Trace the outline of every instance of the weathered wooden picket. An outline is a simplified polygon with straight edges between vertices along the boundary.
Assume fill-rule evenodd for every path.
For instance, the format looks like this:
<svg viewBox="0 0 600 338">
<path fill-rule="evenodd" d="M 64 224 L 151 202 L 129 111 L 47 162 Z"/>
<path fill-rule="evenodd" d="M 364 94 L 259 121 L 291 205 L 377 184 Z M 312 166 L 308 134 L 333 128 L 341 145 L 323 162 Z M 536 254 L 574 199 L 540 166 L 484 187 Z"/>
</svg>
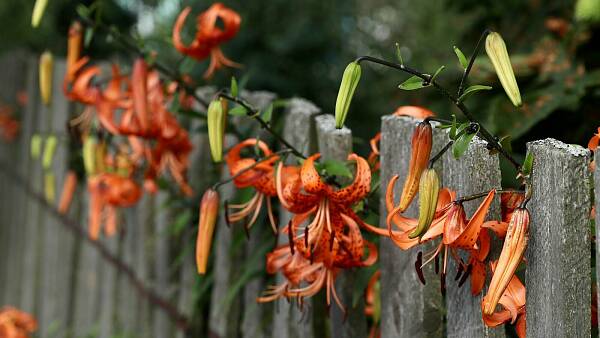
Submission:
<svg viewBox="0 0 600 338">
<path fill-rule="evenodd" d="M 204 277 L 196 276 L 193 256 L 194 228 L 191 223 L 180 233 L 172 234 L 170 226 L 177 217 L 164 193 L 146 197 L 135 207 L 123 212 L 119 236 L 94 243 L 86 239 L 87 207 L 85 188 L 81 184 L 70 214 L 62 219 L 43 196 L 45 180 L 55 182 L 57 199 L 71 154 L 66 144 L 65 125 L 79 108 L 67 102 L 60 93 L 65 62 L 56 62 L 53 103 L 47 108 L 38 100 L 37 59 L 21 53 L 0 57 L 0 99 L 13 104 L 18 90 L 27 89 L 29 100 L 21 115 L 22 131 L 14 144 L 0 144 L 0 305 L 11 304 L 33 313 L 40 322 L 40 337 L 187 337 L 204 333 L 211 337 L 367 337 L 367 322 L 363 313 L 364 301 L 348 311 L 347 319 L 333 304 L 328 324 L 324 299 L 318 296 L 304 302 L 301 312 L 295 301 L 279 301 L 273 304 L 256 304 L 255 299 L 269 284 L 281 282 L 281 276 L 268 276 L 264 273 L 265 255 L 276 243 L 268 227 L 259 223 L 251 229 L 249 241 L 240 227 L 228 228 L 222 216 L 215 233 L 211 275 Z M 591 335 L 591 294 L 592 286 L 590 216 L 593 179 L 589 170 L 590 153 L 584 148 L 549 139 L 528 143 L 528 150 L 536 156 L 532 178 L 534 193 L 529 205 L 531 212 L 530 240 L 526 255 L 527 313 L 527 333 L 529 337 L 582 337 Z M 383 237 L 380 242 L 382 337 L 500 337 L 506 335 L 503 328 L 489 329 L 482 324 L 480 306 L 481 296 L 472 298 L 468 287 L 458 288 L 452 277 L 447 278 L 445 298 L 441 295 L 439 278 L 429 268 L 425 269 L 426 286 L 421 285 L 413 269 L 418 249 L 403 251 Z M 304 99 L 294 98 L 287 102 L 284 136 L 306 155 L 320 151 L 324 159 L 344 160 L 352 150 L 352 132 L 348 129 L 335 130 L 333 118 Z M 461 159 L 457 161 L 448 154 L 436 164 L 443 183 L 463 195 L 500 187 L 499 156 L 489 154 L 484 141 L 476 139 Z M 381 162 L 381 186 L 383 191 L 393 174 L 399 174 L 401 183 L 407 173 L 415 118 L 391 116 L 382 117 Z M 192 187 L 198 195 L 210 184 L 216 171 L 210 162 L 206 134 L 192 133 L 193 151 L 189 173 Z M 42 168 L 40 161 L 29 157 L 30 138 L 35 133 L 45 136 L 55 134 L 60 140 L 51 168 Z M 336 283 L 337 290 L 346 306 L 353 303 L 354 274 L 350 271 L 341 274 Z M 267 107 L 277 96 L 265 92 L 243 92 L 243 96 L 257 107 Z M 440 149 L 446 141 L 446 131 L 435 129 L 433 149 Z M 600 211 L 600 165 L 595 174 L 596 209 Z M 229 185 L 220 190 L 223 199 L 235 199 L 235 190 Z M 291 216 L 282 208 L 279 213 L 279 225 L 285 225 Z M 207 98 L 214 94 L 215 88 L 201 88 L 198 95 Z M 488 217 L 499 217 L 500 207 L 496 200 Z M 381 202 L 381 227 L 385 226 L 386 209 Z M 477 202 L 466 203 L 467 213 L 473 213 Z M 226 144 L 231 145 L 238 141 L 234 135 L 227 135 Z M 189 121 L 192 129 L 200 128 L 200 121 Z M 418 213 L 413 205 L 406 213 L 412 217 Z M 280 245 L 287 242 L 287 235 L 277 238 Z M 195 295 L 194 289 L 207 291 Z"/>
</svg>

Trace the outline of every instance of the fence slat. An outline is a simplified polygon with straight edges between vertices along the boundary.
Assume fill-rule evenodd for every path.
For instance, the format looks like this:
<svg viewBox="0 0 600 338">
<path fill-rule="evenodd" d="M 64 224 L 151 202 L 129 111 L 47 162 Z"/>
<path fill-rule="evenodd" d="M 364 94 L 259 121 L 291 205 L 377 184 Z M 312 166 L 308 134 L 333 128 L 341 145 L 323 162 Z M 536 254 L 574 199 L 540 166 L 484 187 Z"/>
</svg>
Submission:
<svg viewBox="0 0 600 338">
<path fill-rule="evenodd" d="M 443 173 L 444 185 L 457 192 L 457 196 L 463 196 L 488 191 L 494 188 L 501 188 L 501 176 L 498 155 L 490 155 L 486 147 L 488 143 L 476 137 L 472 141 L 464 155 L 457 161 L 449 151 L 444 158 L 444 169 Z M 483 324 L 481 312 L 481 300 L 486 290 L 476 297 L 471 294 L 470 279 L 460 288 L 451 278 L 457 270 L 457 266 L 453 260 L 449 258 L 446 284 L 447 288 L 446 302 L 447 312 L 447 337 L 505 337 L 503 325 L 497 328 L 488 328 Z M 500 209 L 499 198 L 495 198 L 488 212 L 487 219 L 500 219 Z M 475 200 L 464 203 L 465 211 L 468 216 L 472 215 L 482 200 Z M 490 256 L 494 257 L 499 248 L 493 242 Z"/>
<path fill-rule="evenodd" d="M 310 102 L 300 98 L 293 98 L 288 103 L 285 117 L 283 134 L 291 145 L 300 151 L 305 155 L 309 155 L 316 151 L 316 140 L 314 126 L 314 116 L 320 113 L 320 109 Z M 290 338 L 293 337 L 304 337 L 308 338 L 315 337 L 315 333 L 313 330 L 313 299 L 305 299 L 303 311 L 309 311 L 306 315 L 296 306 L 296 302 L 282 299 L 276 301 L 274 308 L 272 337 Z M 279 207 L 279 227 L 281 228 L 287 224 L 292 216 L 285 208 Z M 278 237 L 278 245 L 287 243 L 289 236 L 286 234 L 280 233 Z M 285 278 L 281 274 L 277 274 L 276 279 L 276 284 L 278 285 L 284 282 Z M 292 158 L 287 161 L 291 162 Z"/>
<path fill-rule="evenodd" d="M 419 280 L 414 267 L 416 255 L 419 250 L 427 251 L 433 244 L 426 244 L 421 248 L 416 248 L 406 251 L 401 250 L 391 240 L 383 238 L 380 242 L 379 248 L 381 276 L 380 280 L 381 290 L 381 329 L 382 337 L 437 337 L 442 334 L 443 304 L 443 299 L 441 295 L 439 277 L 434 274 L 433 269 L 428 267 L 423 270 L 427 284 L 423 286 Z M 411 142 L 413 131 L 419 121 L 413 118 L 389 115 L 382 117 L 380 156 L 381 166 L 381 185 L 382 193 L 380 211 L 380 226 L 385 228 L 387 212 L 383 199 L 383 194 L 391 177 L 397 173 L 399 177 L 395 192 L 399 199 L 403 183 L 407 175 L 411 153 Z M 447 139 L 446 134 L 434 128 L 433 153 L 442 148 Z M 405 211 L 405 215 L 412 217 L 418 217 L 418 205 L 416 197 L 411 206 Z M 438 161 L 436 168 L 440 174 L 443 162 Z"/>
<path fill-rule="evenodd" d="M 600 209 L 600 166 L 597 164 L 600 163 L 600 152 L 596 151 L 595 154 L 595 159 L 596 167 L 594 171 L 594 176 L 595 208 L 595 215 L 597 215 Z M 598 290 L 600 290 L 600 278 L 597 276 L 600 275 L 600 241 L 597 239 L 599 235 L 596 235 L 596 241 L 595 239 L 596 247 L 596 292 L 598 295 Z M 600 234 L 600 222 L 596 221 L 595 224 L 595 234 Z M 597 297 L 597 306 L 600 305 L 600 297 Z M 597 312 L 598 319 L 600 319 L 600 311 Z"/>
<path fill-rule="evenodd" d="M 159 191 L 156 196 L 154 205 L 155 211 L 154 218 L 155 218 L 153 239 L 154 237 L 154 255 L 153 259 L 154 263 L 154 288 L 157 293 L 169 300 L 171 294 L 169 288 L 170 284 L 169 277 L 169 273 L 171 257 L 170 252 L 170 237 L 168 233 L 168 228 L 171 222 L 173 215 L 170 213 L 166 204 L 168 200 L 168 193 Z M 162 310 L 157 308 L 153 312 L 153 332 L 155 337 L 162 337 L 171 336 L 172 323 L 166 314 Z"/>
<path fill-rule="evenodd" d="M 21 227 L 22 223 L 21 203 L 24 197 L 17 187 L 9 179 L 1 184 L 6 198 L 1 202 L 3 205 L 1 211 L 4 222 L 0 225 L 4 228 L 6 241 L 5 246 L 6 250 L 3 254 L 7 263 L 2 265 L 7 269 L 4 273 L 0 272 L 5 278 L 3 291 L 5 304 L 19 305 L 21 284 L 18 277 L 22 270 L 22 258 L 19 252 L 25 240 Z M 27 59 L 24 51 L 16 51 L 5 54 L 0 60 L 0 68 L 4 70 L 0 78 L 0 103 L 14 109 L 17 114 L 17 93 L 25 87 L 25 71 L 27 64 Z M 27 156 L 23 156 L 22 148 L 29 143 L 24 138 L 23 119 L 20 124 L 22 129 L 16 139 L 9 143 L 0 139 L 0 150 L 5 161 L 13 165 L 20 170 L 24 170 L 27 163 Z M 17 119 L 19 115 L 14 115 Z"/>
<path fill-rule="evenodd" d="M 331 315 L 331 331 L 333 337 L 366 337 L 367 331 L 366 318 L 364 314 L 364 300 L 361 298 L 356 307 L 352 308 L 355 275 L 351 269 L 338 274 L 335 285 L 342 303 L 346 306 L 346 316 L 343 312 L 337 305 L 333 304 L 330 311 Z M 352 133 L 348 128 L 335 129 L 335 118 L 331 115 L 321 115 L 316 117 L 316 130 L 319 150 L 323 160 L 332 159 L 330 160 L 345 161 L 349 153 L 352 153 Z"/>
<path fill-rule="evenodd" d="M 531 201 L 528 205 L 531 215 L 529 242 L 526 254 L 527 260 L 526 276 L 527 288 L 527 336 L 531 338 L 540 337 L 589 337 L 591 333 L 591 312 L 590 222 L 589 218 L 591 205 L 589 180 L 590 174 L 588 169 L 589 151 L 579 146 L 567 145 L 552 138 L 528 143 L 528 151 L 534 155 L 534 163 L 532 177 L 533 193 Z"/>
<path fill-rule="evenodd" d="M 244 287 L 242 319 L 241 328 L 242 337 L 265 337 L 270 330 L 267 320 L 271 315 L 272 311 L 272 304 L 257 304 L 256 297 L 266 289 L 266 275 L 262 273 L 257 275 L 246 283 Z M 254 269 L 261 271 L 265 271 L 266 267 L 264 258 L 273 242 L 274 243 L 272 230 L 265 219 L 266 214 L 264 212 L 261 216 L 263 221 L 258 221 L 250 230 L 250 237 L 246 244 L 245 255 L 247 261 L 252 261 L 257 263 L 252 264 Z M 274 93 L 263 91 L 253 91 L 255 92 L 242 93 L 245 99 L 255 107 L 263 111 L 267 107 L 278 97 Z"/>
<path fill-rule="evenodd" d="M 44 335 L 53 334 L 61 337 L 66 334 L 70 322 L 73 263 L 73 256 L 75 245 L 75 239 L 72 233 L 60 224 L 56 218 L 44 216 L 39 225 L 44 238 L 42 256 L 41 302 L 42 306 L 40 316 L 40 332 Z M 70 117 L 72 106 L 62 94 L 63 75 L 66 71 L 66 61 L 57 59 L 54 64 L 53 95 L 49 115 L 51 119 L 49 124 L 51 133 L 55 133 L 59 140 L 51 169 L 45 171 L 45 175 L 53 174 L 55 179 L 55 187 L 60 191 L 67 171 L 68 155 L 68 148 L 63 135 L 66 124 Z M 54 199 L 59 199 L 56 192 Z M 43 215 L 49 215 L 45 211 Z"/>
<path fill-rule="evenodd" d="M 232 257 L 233 231 L 227 225 L 225 221 L 224 215 L 221 211 L 216 227 L 213 242 L 219 245 L 214 245 L 212 250 L 213 260 L 213 290 L 212 288 L 209 316 L 209 336 L 213 336 L 222 338 L 231 337 L 238 337 L 237 326 L 238 322 L 240 302 L 238 297 L 228 304 L 225 301 L 235 278 L 235 268 Z M 231 184 L 221 186 L 219 190 L 221 201 L 230 200 L 234 197 L 235 187 Z M 225 144 L 226 148 L 233 146 L 237 143 L 237 138 L 231 135 L 226 135 Z M 224 170 L 221 179 L 230 177 L 228 170 Z"/>
</svg>

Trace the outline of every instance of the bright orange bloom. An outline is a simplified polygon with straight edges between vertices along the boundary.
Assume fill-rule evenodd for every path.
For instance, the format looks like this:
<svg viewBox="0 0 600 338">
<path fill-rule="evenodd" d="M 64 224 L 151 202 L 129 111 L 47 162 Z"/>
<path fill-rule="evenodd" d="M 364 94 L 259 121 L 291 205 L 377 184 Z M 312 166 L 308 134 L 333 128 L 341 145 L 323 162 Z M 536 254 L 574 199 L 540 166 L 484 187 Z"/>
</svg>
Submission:
<svg viewBox="0 0 600 338">
<path fill-rule="evenodd" d="M 29 314 L 12 307 L 8 306 L 0 309 L 0 338 L 28 338 L 37 328 L 37 321 Z"/>
<path fill-rule="evenodd" d="M 187 7 L 181 12 L 176 21 L 173 31 L 172 37 L 175 48 L 180 52 L 198 60 L 203 60 L 210 56 L 211 58 L 210 64 L 204 75 L 205 78 L 210 78 L 216 70 L 224 66 L 233 67 L 240 67 L 240 65 L 228 59 L 223 53 L 220 47 L 221 44 L 232 39 L 236 35 L 239 30 L 241 19 L 238 13 L 220 3 L 215 3 L 208 9 L 197 17 L 197 30 L 195 38 L 189 46 L 184 45 L 181 39 L 181 31 L 187 17 L 191 11 L 191 7 Z M 222 22 L 224 28 L 219 28 L 218 21 Z"/>
<path fill-rule="evenodd" d="M 89 235 L 94 240 L 98 239 L 102 223 L 104 223 L 104 228 L 106 236 L 111 236 L 116 233 L 117 221 L 117 208 L 122 207 L 129 207 L 135 204 L 141 197 L 142 193 L 141 189 L 133 179 L 116 174 L 106 173 L 102 173 L 88 178 L 88 190 L 90 194 L 89 221 Z"/>
<path fill-rule="evenodd" d="M 233 147 L 228 153 L 226 157 L 226 162 L 232 177 L 238 175 L 233 182 L 237 188 L 253 187 L 256 191 L 255 195 L 246 203 L 238 204 L 230 204 L 226 203 L 226 222 L 231 223 L 246 220 L 244 226 L 247 231 L 257 220 L 264 201 L 266 200 L 268 218 L 274 233 L 277 233 L 277 226 L 272 206 L 271 198 L 277 195 L 275 180 L 275 174 L 274 163 L 280 158 L 277 156 L 272 156 L 272 152 L 265 143 L 256 139 L 248 139 Z M 242 158 L 241 153 L 244 149 L 258 147 L 262 152 L 265 158 L 270 157 L 270 159 L 259 163 L 252 158 Z M 290 175 L 298 175 L 298 168 L 289 166 L 282 165 L 280 169 L 285 183 Z M 229 210 L 239 210 L 230 214 Z M 246 217 L 250 217 L 249 222 Z M 251 169 L 247 169 L 253 166 L 255 166 Z"/>
<path fill-rule="evenodd" d="M 325 286 L 327 294 L 327 303 L 330 304 L 332 294 L 339 307 L 344 308 L 335 290 L 334 283 L 340 269 L 372 265 L 378 256 L 375 245 L 363 239 L 360 228 L 363 223 L 350 207 L 367 196 L 370 188 L 371 175 L 367 161 L 355 154 L 349 155 L 348 160 L 356 162 L 356 173 L 353 183 L 343 188 L 334 188 L 322 181 L 313 163 L 321 154 L 315 154 L 305 160 L 299 174 L 291 175 L 284 183 L 282 177 L 282 169 L 277 172 L 276 183 L 278 196 L 283 206 L 294 215 L 283 231 L 289 235 L 289 246 L 281 246 L 267 256 L 268 272 L 282 271 L 287 280 L 284 284 L 269 289 L 263 297 L 257 298 L 259 302 L 271 301 L 281 297 L 296 297 L 300 299 L 312 296 Z M 368 248 L 368 256 L 363 259 L 365 246 Z M 302 281 L 309 285 L 301 287 Z"/>
<path fill-rule="evenodd" d="M 527 209 L 523 208 L 518 208 L 512 215 L 504 242 L 503 248 L 501 253 L 487 293 L 482 304 L 485 315 L 491 315 L 495 310 L 496 306 L 508 285 L 523 257 L 528 241 L 529 213 Z"/>
<path fill-rule="evenodd" d="M 69 171 L 66 176 L 58 208 L 59 213 L 64 214 L 68 212 L 73 196 L 77 186 L 77 174 L 73 171 Z"/>
<path fill-rule="evenodd" d="M 20 128 L 20 122 L 15 119 L 13 115 L 13 109 L 8 106 L 2 105 L 0 108 L 0 137 L 6 141 L 11 142 L 15 140 L 19 132 Z"/>
<path fill-rule="evenodd" d="M 198 274 L 205 274 L 208 261 L 208 257 L 210 252 L 214 230 L 217 220 L 220 199 L 217 191 L 209 188 L 204 194 L 201 201 L 196 247 L 196 261 Z"/>
<path fill-rule="evenodd" d="M 595 133 L 589 141 L 588 144 L 588 149 L 593 150 L 591 151 L 596 151 L 597 148 L 600 141 L 600 127 L 598 127 L 597 132 L 598 133 Z"/>
<path fill-rule="evenodd" d="M 497 303 L 501 305 L 503 309 L 498 311 L 494 308 L 491 314 L 486 314 L 485 310 L 487 302 L 487 296 L 482 299 L 481 306 L 483 314 L 483 320 L 486 325 L 490 327 L 495 327 L 508 322 L 515 323 L 516 320 L 516 330 L 519 337 L 524 338 L 526 335 L 526 291 L 525 287 L 516 275 L 513 275 L 510 280 L 506 288 L 502 293 L 502 295 Z M 491 262 L 491 270 L 495 273 L 497 262 Z"/>
</svg>

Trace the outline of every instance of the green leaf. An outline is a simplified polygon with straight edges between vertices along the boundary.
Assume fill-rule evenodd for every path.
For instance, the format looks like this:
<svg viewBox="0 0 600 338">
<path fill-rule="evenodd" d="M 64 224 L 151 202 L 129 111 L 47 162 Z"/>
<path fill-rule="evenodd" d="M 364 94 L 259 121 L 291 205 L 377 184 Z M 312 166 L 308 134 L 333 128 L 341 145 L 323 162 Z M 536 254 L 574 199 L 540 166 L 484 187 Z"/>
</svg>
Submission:
<svg viewBox="0 0 600 338">
<path fill-rule="evenodd" d="M 531 174 L 534 158 L 532 153 L 530 152 L 528 152 L 526 156 L 525 160 L 522 166 L 522 170 L 521 170 L 523 175 L 528 176 Z"/>
<path fill-rule="evenodd" d="M 400 89 L 405 90 L 413 90 L 420 89 L 426 87 L 426 86 L 423 79 L 417 76 L 412 76 L 404 82 L 398 86 Z"/>
<path fill-rule="evenodd" d="M 399 43 L 396 42 L 395 44 L 396 48 L 396 56 L 401 65 L 405 64 L 403 62 L 403 61 L 402 57 Z"/>
<path fill-rule="evenodd" d="M 503 137 L 502 137 L 499 142 L 503 149 L 505 149 L 508 153 L 512 153 L 511 135 L 507 135 Z"/>
<path fill-rule="evenodd" d="M 468 66 L 468 62 L 465 56 L 461 50 L 456 46 L 453 47 L 455 54 L 456 54 L 463 69 L 466 69 Z"/>
<path fill-rule="evenodd" d="M 89 17 L 91 13 L 90 9 L 84 5 L 80 4 L 76 6 L 76 11 L 79 16 L 83 18 L 89 18 Z"/>
<path fill-rule="evenodd" d="M 84 41 L 84 46 L 87 48 L 90 44 L 94 34 L 94 28 L 92 27 L 88 27 L 85 32 Z"/>
<path fill-rule="evenodd" d="M 346 165 L 344 162 L 333 160 L 327 160 L 323 162 L 323 166 L 328 175 L 332 175 L 345 177 L 352 178 L 352 174 L 350 170 Z"/>
<path fill-rule="evenodd" d="M 442 65 L 442 66 L 439 67 L 434 74 L 431 79 L 430 82 L 433 82 L 436 78 L 445 68 L 446 67 Z"/>
<path fill-rule="evenodd" d="M 454 114 L 452 114 L 452 123 L 449 134 L 449 138 L 452 140 L 454 140 L 456 139 L 457 131 L 457 124 L 456 115 Z"/>
<path fill-rule="evenodd" d="M 478 91 L 487 90 L 491 90 L 492 88 L 491 86 L 479 85 L 475 85 L 468 87 L 464 92 L 458 99 L 459 102 L 462 102 L 468 97 L 474 93 Z"/>
<path fill-rule="evenodd" d="M 468 148 L 469 145 L 471 141 L 475 135 L 475 133 L 466 133 L 458 137 L 458 138 L 454 143 L 452 146 L 452 150 L 453 156 L 457 159 L 461 157 Z"/>
<path fill-rule="evenodd" d="M 273 108 L 273 104 L 270 104 L 263 112 L 261 117 L 264 122 L 270 123 L 272 116 Z"/>
<path fill-rule="evenodd" d="M 239 96 L 238 95 L 238 86 L 236 78 L 233 76 L 232 75 L 231 82 L 230 91 L 232 96 L 235 97 Z"/>
<path fill-rule="evenodd" d="M 247 115 L 247 111 L 248 112 L 246 108 L 240 105 L 238 105 L 228 111 L 228 114 L 232 116 L 243 116 Z"/>
</svg>

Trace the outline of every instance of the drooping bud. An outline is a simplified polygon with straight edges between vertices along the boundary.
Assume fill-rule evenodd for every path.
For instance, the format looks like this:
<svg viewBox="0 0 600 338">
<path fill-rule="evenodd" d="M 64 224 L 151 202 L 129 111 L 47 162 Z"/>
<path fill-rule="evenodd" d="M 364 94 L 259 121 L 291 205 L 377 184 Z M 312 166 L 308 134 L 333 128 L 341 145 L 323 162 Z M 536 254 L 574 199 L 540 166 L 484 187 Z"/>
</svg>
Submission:
<svg viewBox="0 0 600 338">
<path fill-rule="evenodd" d="M 351 62 L 346 68 L 344 72 L 338 93 L 335 110 L 335 118 L 336 128 L 340 129 L 343 127 L 349 108 L 354 92 L 359 82 L 361 75 L 361 67 L 359 63 L 355 62 Z"/>
<path fill-rule="evenodd" d="M 223 158 L 223 146 L 226 123 L 227 111 L 227 101 L 222 99 L 212 100 L 209 106 L 207 115 L 209 143 L 211 152 L 211 155 L 214 162 L 221 162 Z"/>
<path fill-rule="evenodd" d="M 87 175 L 90 176 L 94 175 L 96 172 L 96 163 L 95 156 L 97 141 L 95 137 L 88 136 L 84 138 L 83 147 L 83 157 L 84 167 Z"/>
<path fill-rule="evenodd" d="M 143 58 L 137 58 L 134 63 L 132 73 L 132 90 L 134 110 L 139 120 L 140 126 L 142 130 L 147 130 L 148 126 L 148 98 L 147 83 L 148 75 L 147 64 Z"/>
<path fill-rule="evenodd" d="M 201 201 L 196 249 L 196 258 L 197 270 L 199 274 L 205 274 L 208 260 L 208 256 L 210 252 L 214 230 L 217 220 L 219 205 L 219 195 L 217 191 L 210 188 L 204 194 Z"/>
<path fill-rule="evenodd" d="M 67 72 L 66 77 L 68 82 L 72 82 L 75 79 L 74 66 L 80 58 L 82 47 L 82 37 L 83 29 L 81 25 L 78 21 L 74 21 L 69 28 L 68 37 L 67 67 Z"/>
<path fill-rule="evenodd" d="M 53 56 L 49 51 L 45 51 L 40 57 L 39 66 L 39 81 L 40 95 L 44 104 L 49 105 L 51 100 L 52 92 L 53 61 Z"/>
<path fill-rule="evenodd" d="M 51 172 L 46 172 L 44 175 L 44 191 L 46 199 L 49 203 L 54 203 L 55 197 L 55 178 L 54 173 L 50 171 Z"/>
<path fill-rule="evenodd" d="M 50 169 L 51 166 L 54 158 L 55 150 L 56 152 L 57 141 L 57 137 L 54 135 L 49 135 L 46 140 L 44 148 L 44 151 L 42 159 L 42 167 L 45 169 Z"/>
<path fill-rule="evenodd" d="M 505 43 L 500 34 L 496 32 L 491 32 L 487 37 L 485 46 L 486 52 L 492 63 L 503 88 L 513 104 L 518 107 L 522 105 L 521 96 Z"/>
<path fill-rule="evenodd" d="M 432 126 L 427 122 L 421 122 L 416 126 L 412 139 L 412 149 L 408 175 L 405 181 L 399 205 L 400 212 L 404 212 L 408 207 L 417 193 L 422 172 L 427 167 L 432 147 Z"/>
<path fill-rule="evenodd" d="M 417 227 L 409 234 L 409 238 L 421 237 L 429 228 L 435 215 L 440 187 L 439 178 L 434 169 L 428 167 L 421 176 L 419 186 L 419 215 Z"/>
<path fill-rule="evenodd" d="M 35 160 L 37 160 L 40 158 L 41 154 L 42 143 L 42 139 L 41 135 L 37 134 L 34 134 L 31 138 L 30 144 L 30 148 L 31 158 Z"/>
<path fill-rule="evenodd" d="M 40 25 L 39 24 L 47 6 L 48 0 L 36 0 L 33 10 L 32 15 L 31 23 L 32 27 L 36 28 Z"/>
<path fill-rule="evenodd" d="M 502 250 L 495 270 L 493 274 L 487 294 L 483 300 L 483 311 L 485 315 L 489 315 L 493 314 L 500 299 L 507 287 L 523 257 L 528 241 L 529 213 L 527 209 L 518 207 L 512 215 L 507 231 Z"/>
<path fill-rule="evenodd" d="M 69 171 L 66 177 L 64 182 L 60 200 L 59 202 L 58 209 L 59 213 L 64 214 L 68 212 L 75 190 L 77 186 L 77 174 L 73 171 Z"/>
</svg>

